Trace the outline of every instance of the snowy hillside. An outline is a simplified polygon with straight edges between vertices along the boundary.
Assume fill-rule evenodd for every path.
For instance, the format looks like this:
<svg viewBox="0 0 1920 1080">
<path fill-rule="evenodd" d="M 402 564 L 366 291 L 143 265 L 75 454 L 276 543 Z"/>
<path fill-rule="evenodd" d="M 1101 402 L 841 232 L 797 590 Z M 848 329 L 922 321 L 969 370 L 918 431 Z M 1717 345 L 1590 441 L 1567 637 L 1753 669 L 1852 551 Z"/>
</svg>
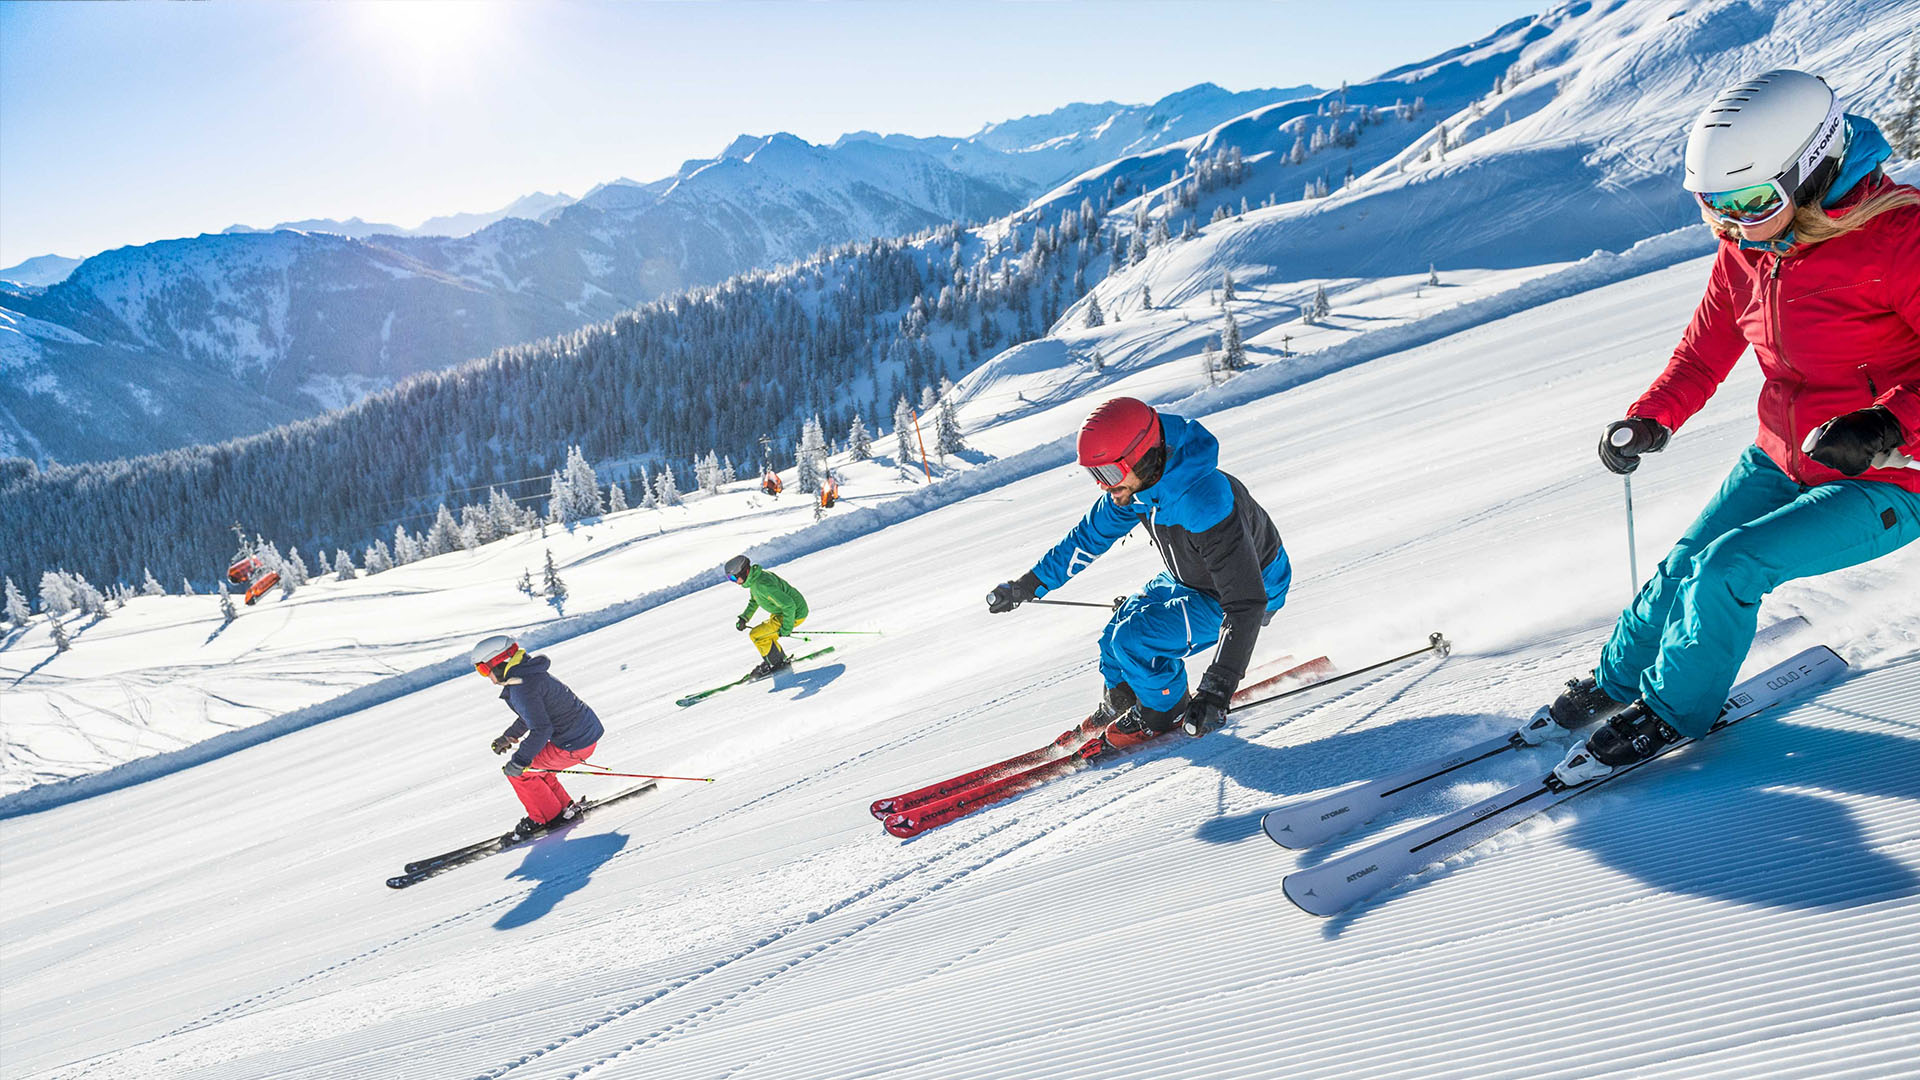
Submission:
<svg viewBox="0 0 1920 1080">
<path fill-rule="evenodd" d="M 765 547 L 812 603 L 814 629 L 884 629 L 777 679 L 680 710 L 674 696 L 734 676 L 752 657 L 730 623 L 743 598 L 710 567 L 752 537 L 724 523 L 627 586 L 636 593 L 683 574 L 675 560 L 708 558 L 705 582 L 544 651 L 608 723 L 596 761 L 624 771 L 716 777 L 714 784 L 670 784 L 556 835 L 396 893 L 381 883 L 403 863 L 497 831 L 519 813 L 484 745 L 507 721 L 490 687 L 464 674 L 129 787 L 0 821 L 0 964 L 7 986 L 0 1049 L 9 1077 L 672 1077 L 1693 1077 L 1910 1075 L 1920 1002 L 1920 780 L 1920 561 L 1911 552 L 1779 591 L 1762 618 L 1806 614 L 1813 628 L 1769 654 L 1830 642 L 1855 669 L 1837 688 L 1722 735 L 1479 849 L 1337 921 L 1300 915 L 1279 894 L 1280 877 L 1325 855 L 1284 852 L 1259 834 L 1261 812 L 1501 731 L 1587 663 L 1628 589 L 1617 480 L 1593 462 L 1593 433 L 1658 370 L 1696 299 L 1707 263 L 1650 250 L 1570 268 L 1385 331 L 1372 353 L 1359 336 L 1293 366 L 1276 359 L 1194 395 L 1183 356 L 1077 376 L 971 430 L 1031 446 L 912 495 L 836 517 L 830 544 Z M 906 843 L 881 833 L 867 802 L 1047 740 L 1091 704 L 1097 612 L 1035 607 L 989 617 L 979 597 L 1060 536 L 1095 496 L 1065 439 L 1092 402 L 1128 388 L 1202 421 L 1221 437 L 1224 461 L 1272 511 L 1298 568 L 1293 596 L 1261 638 L 1256 661 L 1326 654 L 1348 671 L 1448 631 L 1460 648 L 1237 715 L 1221 734 L 1149 747 Z M 1678 532 L 1751 436 L 1757 377 L 1749 364 L 1636 481 L 1643 566 Z M 454 643 L 492 630 L 457 590 L 461 567 L 428 560 L 368 583 L 413 589 L 410 636 Z M 1095 601 L 1135 587 L 1160 565 L 1138 539 L 1114 550 L 1060 595 Z M 1541 750 L 1453 785 L 1382 827 L 1404 825 L 1546 766 Z M 387 648 L 322 648 L 306 654 L 315 677 L 378 666 Z M 204 648 L 175 634 L 163 658 L 184 670 Z M 18 685 L 52 685 L 69 653 Z M 621 781 L 572 777 L 575 791 L 612 791 Z M 1101 343 L 1122 353 L 1123 321 Z"/>
</svg>

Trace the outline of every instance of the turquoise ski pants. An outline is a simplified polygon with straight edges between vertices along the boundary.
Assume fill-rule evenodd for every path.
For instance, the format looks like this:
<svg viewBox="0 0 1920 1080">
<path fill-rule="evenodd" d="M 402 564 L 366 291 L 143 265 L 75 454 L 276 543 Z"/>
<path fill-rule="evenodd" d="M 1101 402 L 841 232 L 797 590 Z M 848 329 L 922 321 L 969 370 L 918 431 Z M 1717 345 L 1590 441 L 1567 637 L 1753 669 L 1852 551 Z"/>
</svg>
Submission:
<svg viewBox="0 0 1920 1080">
<path fill-rule="evenodd" d="M 1602 689 L 1616 700 L 1644 699 L 1655 714 L 1686 736 L 1703 736 L 1716 718 L 1756 635 L 1760 599 L 1787 581 L 1830 572 L 1876 559 L 1920 538 L 1920 495 L 1885 482 L 1846 480 L 1806 488 L 1790 478 L 1756 446 L 1747 449 L 1721 487 L 1619 619 L 1595 674 Z"/>
</svg>

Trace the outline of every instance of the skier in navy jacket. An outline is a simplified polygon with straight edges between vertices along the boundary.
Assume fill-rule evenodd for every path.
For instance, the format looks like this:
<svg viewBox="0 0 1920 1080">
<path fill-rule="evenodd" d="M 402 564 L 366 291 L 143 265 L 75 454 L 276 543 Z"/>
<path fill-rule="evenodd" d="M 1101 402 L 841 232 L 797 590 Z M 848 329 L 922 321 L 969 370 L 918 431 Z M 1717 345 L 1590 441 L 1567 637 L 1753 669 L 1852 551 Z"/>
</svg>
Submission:
<svg viewBox="0 0 1920 1080">
<path fill-rule="evenodd" d="M 480 642 L 469 653 L 477 671 L 502 688 L 500 695 L 517 718 L 490 746 L 496 754 L 514 753 L 502 769 L 528 813 L 515 828 L 525 836 L 575 816 L 576 807 L 557 777 L 547 770 L 562 770 L 589 759 L 605 730 L 594 711 L 549 672 L 550 662 L 546 656 L 530 656 L 511 639 L 497 634 Z"/>
<path fill-rule="evenodd" d="M 1073 530 L 1022 577 L 996 587 L 988 597 L 989 612 L 1003 613 L 1059 587 L 1144 521 L 1167 569 L 1119 607 L 1100 637 L 1100 669 L 1106 685 L 1099 712 L 1113 718 L 1105 736 L 1110 745 L 1126 745 L 1160 735 L 1178 724 L 1196 736 L 1217 729 L 1246 670 L 1260 630 L 1286 600 L 1292 568 L 1273 522 L 1240 481 L 1218 469 L 1219 442 L 1200 423 L 1154 410 L 1134 398 L 1117 398 L 1104 403 L 1085 421 L 1078 438 L 1078 459 L 1106 492 Z M 1184 658 L 1218 644 L 1197 691 L 1189 693 Z"/>
</svg>

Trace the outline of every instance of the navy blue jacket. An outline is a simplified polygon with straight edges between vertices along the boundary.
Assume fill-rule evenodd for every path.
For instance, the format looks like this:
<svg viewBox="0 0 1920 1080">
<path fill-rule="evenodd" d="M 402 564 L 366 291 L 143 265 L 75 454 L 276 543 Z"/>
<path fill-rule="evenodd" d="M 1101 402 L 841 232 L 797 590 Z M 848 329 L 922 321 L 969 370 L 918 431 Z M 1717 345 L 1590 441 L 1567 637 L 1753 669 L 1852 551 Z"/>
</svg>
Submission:
<svg viewBox="0 0 1920 1080">
<path fill-rule="evenodd" d="M 1243 678 L 1258 634 L 1270 612 L 1283 606 L 1291 581 L 1291 565 L 1274 524 L 1240 481 L 1218 469 L 1219 443 L 1200 423 L 1167 413 L 1160 414 L 1168 461 L 1158 482 L 1135 495 L 1131 505 L 1123 507 L 1104 494 L 1076 527 L 1035 565 L 1032 572 L 1042 585 L 1039 594 L 1059 587 L 1144 521 L 1171 577 L 1183 584 L 1208 594 L 1220 602 L 1225 618 L 1213 665 L 1216 675 L 1227 679 L 1229 691 Z"/>
<path fill-rule="evenodd" d="M 543 655 L 535 655 L 513 666 L 500 694 L 518 718 L 503 734 L 516 739 L 526 736 L 510 760 L 524 768 L 550 743 L 564 750 L 576 751 L 597 743 L 605 732 L 594 712 L 565 685 L 549 674 L 550 660 Z"/>
</svg>

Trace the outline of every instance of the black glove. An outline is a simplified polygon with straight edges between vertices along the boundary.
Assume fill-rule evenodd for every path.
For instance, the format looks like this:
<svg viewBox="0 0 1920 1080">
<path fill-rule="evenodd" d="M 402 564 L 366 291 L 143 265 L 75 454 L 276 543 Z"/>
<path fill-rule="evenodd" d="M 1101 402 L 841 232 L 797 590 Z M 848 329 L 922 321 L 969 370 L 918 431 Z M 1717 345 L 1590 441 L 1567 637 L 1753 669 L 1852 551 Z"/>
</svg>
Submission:
<svg viewBox="0 0 1920 1080">
<path fill-rule="evenodd" d="M 510 751 L 516 745 L 517 740 L 504 734 L 494 739 L 491 745 L 492 751 L 497 754 L 504 754 Z"/>
<path fill-rule="evenodd" d="M 509 777 L 518 777 L 528 768 L 510 759 L 507 763 L 503 764 L 501 772 Z"/>
<path fill-rule="evenodd" d="M 1898 449 L 1904 441 L 1904 434 L 1898 421 L 1887 408 L 1874 406 L 1838 416 L 1828 421 L 1810 434 L 1802 449 L 1813 459 L 1850 477 L 1857 476 L 1876 465 L 1877 458 L 1884 467 L 1884 455 Z"/>
<path fill-rule="evenodd" d="M 1191 695 L 1182 723 L 1183 731 L 1192 736 L 1203 736 L 1223 726 L 1234 687 L 1234 680 L 1223 672 L 1210 668 L 1203 678 L 1197 691 Z"/>
<path fill-rule="evenodd" d="M 1612 472 L 1623 475 L 1633 473 L 1639 466 L 1639 458 L 1642 454 L 1662 451 L 1672 434 L 1657 421 L 1642 417 L 1630 417 L 1608 424 L 1599 445 L 1599 455 L 1604 465 Z"/>
<path fill-rule="evenodd" d="M 987 596 L 988 609 L 990 613 L 998 614 L 1010 611 L 1027 601 L 1033 599 L 1041 583 L 1030 570 L 1018 579 L 996 586 Z"/>
<path fill-rule="evenodd" d="M 736 631 L 746 631 L 748 624 L 748 619 L 745 615 L 736 619 Z"/>
</svg>

